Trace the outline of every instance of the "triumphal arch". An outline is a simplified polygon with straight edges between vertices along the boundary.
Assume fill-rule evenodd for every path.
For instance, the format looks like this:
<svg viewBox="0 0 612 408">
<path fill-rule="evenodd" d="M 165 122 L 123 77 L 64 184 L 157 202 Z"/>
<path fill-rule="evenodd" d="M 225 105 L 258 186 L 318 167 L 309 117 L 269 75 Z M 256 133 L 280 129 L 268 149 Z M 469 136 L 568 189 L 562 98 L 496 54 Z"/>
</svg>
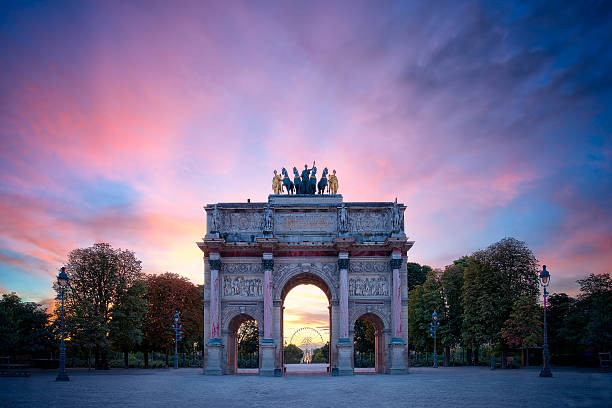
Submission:
<svg viewBox="0 0 612 408">
<path fill-rule="evenodd" d="M 407 252 L 413 245 L 404 232 L 404 205 L 393 202 L 345 202 L 340 194 L 316 194 L 270 195 L 265 203 L 220 203 L 205 206 L 207 232 L 202 242 L 196 243 L 204 253 L 205 296 L 204 301 L 204 373 L 211 375 L 236 373 L 236 329 L 246 319 L 254 319 L 260 329 L 259 375 L 283 375 L 283 302 L 288 292 L 298 284 L 311 284 L 318 286 L 326 295 L 329 301 L 330 331 L 329 367 L 332 374 L 353 375 L 353 334 L 355 321 L 368 318 L 376 328 L 376 372 L 396 374 L 407 373 L 408 298 L 406 264 Z"/>
</svg>

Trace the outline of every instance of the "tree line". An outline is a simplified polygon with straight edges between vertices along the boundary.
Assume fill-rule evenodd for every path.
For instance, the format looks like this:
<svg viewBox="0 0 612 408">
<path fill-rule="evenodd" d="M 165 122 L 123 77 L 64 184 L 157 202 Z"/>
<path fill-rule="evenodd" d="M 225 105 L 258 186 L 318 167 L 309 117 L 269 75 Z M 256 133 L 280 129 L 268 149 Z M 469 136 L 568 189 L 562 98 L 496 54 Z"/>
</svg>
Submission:
<svg viewBox="0 0 612 408">
<path fill-rule="evenodd" d="M 66 293 L 64 311 L 67 352 L 69 356 L 86 360 L 97 369 L 109 369 L 109 351 L 123 352 L 124 366 L 128 367 L 128 353 L 133 352 L 142 352 L 144 357 L 144 367 L 148 369 L 149 353 L 154 351 L 165 354 L 167 366 L 169 354 L 174 350 L 173 316 L 178 310 L 183 330 L 183 338 L 178 344 L 179 352 L 198 352 L 201 348 L 203 337 L 203 286 L 196 286 L 187 279 L 176 274 L 145 275 L 142 271 L 141 263 L 132 251 L 112 248 L 108 243 L 98 243 L 90 247 L 70 251 L 65 267 L 70 279 Z M 5 294 L 0 302 L 0 354 L 14 356 L 19 354 L 40 357 L 47 357 L 56 350 L 59 341 L 60 301 L 56 298 L 53 312 L 50 316 L 39 304 L 22 302 L 16 294 Z M 54 289 L 59 289 L 54 282 Z"/>
<path fill-rule="evenodd" d="M 445 365 L 449 364 L 451 350 L 459 348 L 466 349 L 468 364 L 479 364 L 478 352 L 483 346 L 500 357 L 504 368 L 507 362 L 505 357 L 511 350 L 541 347 L 543 343 L 543 310 L 539 280 L 540 265 L 532 252 L 524 242 L 511 238 L 505 238 L 484 249 L 463 257 L 442 269 L 436 269 L 415 263 L 408 263 L 409 309 L 409 348 L 414 351 L 433 351 L 433 340 L 430 336 L 429 329 L 433 311 L 437 311 L 440 324 L 437 334 L 438 347 L 443 352 Z M 596 364 L 598 351 L 610 351 L 612 344 L 612 282 L 609 274 L 592 275 L 577 281 L 580 286 L 580 292 L 576 299 L 564 293 L 553 293 L 548 299 L 549 342 L 552 364 Z"/>
</svg>

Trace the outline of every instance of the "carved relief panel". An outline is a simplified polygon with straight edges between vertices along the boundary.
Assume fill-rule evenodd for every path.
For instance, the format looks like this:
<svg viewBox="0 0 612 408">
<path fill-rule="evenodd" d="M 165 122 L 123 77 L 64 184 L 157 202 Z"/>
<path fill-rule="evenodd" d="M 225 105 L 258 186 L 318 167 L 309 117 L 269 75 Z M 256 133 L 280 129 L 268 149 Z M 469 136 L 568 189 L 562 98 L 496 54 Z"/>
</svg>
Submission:
<svg viewBox="0 0 612 408">
<path fill-rule="evenodd" d="M 377 231 L 377 232 L 390 231 L 391 229 L 389 214 L 385 212 L 363 211 L 350 211 L 349 216 L 349 224 L 351 232 L 360 232 L 358 233 Z"/>
<path fill-rule="evenodd" d="M 389 284 L 387 276 L 383 275 L 367 275 L 365 276 L 351 276 L 349 280 L 349 296 L 389 296 Z"/>
<path fill-rule="evenodd" d="M 263 293 L 263 286 L 261 278 L 253 278 L 242 276 L 223 276 L 223 295 L 226 296 L 255 297 L 261 297 Z"/>
</svg>

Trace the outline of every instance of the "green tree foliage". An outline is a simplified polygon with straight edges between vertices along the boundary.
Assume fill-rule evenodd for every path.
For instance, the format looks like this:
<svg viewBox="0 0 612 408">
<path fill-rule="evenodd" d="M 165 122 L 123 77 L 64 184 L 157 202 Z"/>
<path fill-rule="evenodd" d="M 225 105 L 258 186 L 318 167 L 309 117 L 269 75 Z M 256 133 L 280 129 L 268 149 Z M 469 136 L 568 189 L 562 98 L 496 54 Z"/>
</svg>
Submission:
<svg viewBox="0 0 612 408">
<path fill-rule="evenodd" d="M 543 318 L 542 307 L 536 304 L 531 296 L 523 296 L 516 300 L 513 308 L 501 331 L 501 336 L 504 342 L 508 345 L 515 348 L 524 347 L 533 347 L 543 344 Z"/>
<path fill-rule="evenodd" d="M 453 265 L 446 266 L 441 278 L 442 289 L 446 307 L 446 326 L 442 333 L 442 340 L 445 345 L 450 346 L 459 345 L 462 341 L 461 335 L 463 320 L 463 314 L 462 293 L 464 281 L 463 278 L 468 261 L 468 257 L 464 257 L 454 261 Z"/>
<path fill-rule="evenodd" d="M 303 355 L 303 351 L 293 344 L 289 344 L 283 348 L 284 356 L 284 364 L 297 364 L 301 362 Z"/>
<path fill-rule="evenodd" d="M 110 340 L 114 349 L 124 352 L 124 362 L 125 368 L 128 368 L 128 353 L 137 349 L 142 343 L 145 318 L 147 310 L 146 294 L 147 292 L 147 285 L 145 280 L 136 280 L 129 288 L 119 295 L 117 304 L 113 306 L 111 315 L 112 317 L 109 325 L 110 331 Z"/>
<path fill-rule="evenodd" d="M 448 330 L 447 325 L 447 319 L 445 313 L 445 302 L 443 297 L 442 284 L 440 279 L 441 271 L 431 270 L 427 275 L 425 282 L 421 285 L 415 287 L 409 300 L 409 341 L 414 347 L 422 349 L 429 344 L 433 344 L 429 331 L 432 320 L 432 315 L 435 310 L 438 314 L 438 320 L 440 324 L 438 331 L 439 336 L 442 338 Z"/>
<path fill-rule="evenodd" d="M 66 325 L 70 339 L 70 345 L 73 350 L 94 348 L 97 368 L 108 368 L 107 359 L 110 325 L 113 305 L 119 304 L 122 296 L 135 281 L 142 280 L 144 276 L 141 270 L 141 262 L 137 260 L 133 252 L 127 250 L 115 249 L 106 243 L 98 243 L 88 248 L 77 249 L 70 252 L 66 266 L 70 279 L 70 283 L 66 299 Z M 57 312 L 59 304 L 55 304 Z"/>
<path fill-rule="evenodd" d="M 487 342 L 504 344 L 501 334 L 504 327 L 514 309 L 516 300 L 523 297 L 528 298 L 532 304 L 536 304 L 538 292 L 538 282 L 537 261 L 533 254 L 524 242 L 511 238 L 505 238 L 500 241 L 491 245 L 485 250 L 475 252 L 468 260 L 464 276 L 464 283 L 462 300 L 464 311 L 462 335 L 466 345 L 477 346 Z"/>
<path fill-rule="evenodd" d="M 0 300 L 0 355 L 5 356 L 27 355 L 36 356 L 43 356 L 47 357 L 49 352 L 55 348 L 53 338 L 52 327 L 49 323 L 49 316 L 44 308 L 39 304 L 31 302 L 23 302 L 19 296 L 13 292 L 9 294 L 3 294 Z"/>
<path fill-rule="evenodd" d="M 411 262 L 407 262 L 407 270 L 408 290 L 411 291 L 417 286 L 422 285 L 425 281 L 428 273 L 432 271 L 432 267 L 425 265 L 421 266 L 420 264 Z"/>
<path fill-rule="evenodd" d="M 255 320 L 248 320 L 241 324 L 237 332 L 238 350 L 238 355 L 249 356 L 258 353 L 259 347 L 259 332 L 257 324 Z"/>
<path fill-rule="evenodd" d="M 548 296 L 547 309 L 548 339 L 551 352 L 551 361 L 566 364 L 573 364 L 577 362 L 576 356 L 578 355 L 586 320 L 585 311 L 578 307 L 578 301 L 564 293 L 559 293 Z"/>
<path fill-rule="evenodd" d="M 373 324 L 366 319 L 359 319 L 355 322 L 354 333 L 354 351 L 361 353 L 373 353 L 375 349 L 375 328 Z"/>
<path fill-rule="evenodd" d="M 499 272 L 487 266 L 485 251 L 479 251 L 470 256 L 464 275 L 464 283 L 462 297 L 463 310 L 462 335 L 463 341 L 466 346 L 475 347 L 488 342 L 497 342 L 501 328 L 506 319 L 503 315 L 501 304 L 504 295 L 498 286 L 501 277 Z"/>
<path fill-rule="evenodd" d="M 589 312 L 584 316 L 586 322 L 581 340 L 583 344 L 596 347 L 599 351 L 609 351 L 612 347 L 612 279 L 610 274 L 591 274 L 587 278 L 577 281 L 580 286 L 580 293 L 578 297 L 578 307 Z"/>
<path fill-rule="evenodd" d="M 314 349 L 313 354 L 312 361 L 310 362 L 317 364 L 325 363 L 329 363 L 329 344 L 328 342 L 322 347 Z"/>
</svg>

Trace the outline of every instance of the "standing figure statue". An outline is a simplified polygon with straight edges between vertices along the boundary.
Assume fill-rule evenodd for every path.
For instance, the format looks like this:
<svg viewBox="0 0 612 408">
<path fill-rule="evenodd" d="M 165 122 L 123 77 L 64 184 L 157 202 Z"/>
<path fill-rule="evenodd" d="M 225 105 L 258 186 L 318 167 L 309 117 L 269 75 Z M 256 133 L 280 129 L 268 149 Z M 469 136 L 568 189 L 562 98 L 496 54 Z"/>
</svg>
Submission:
<svg viewBox="0 0 612 408">
<path fill-rule="evenodd" d="M 333 173 L 333 174 L 329 176 L 329 190 L 330 194 L 337 194 L 338 186 L 338 180 L 336 175 L 336 171 L 334 168 Z"/>
<path fill-rule="evenodd" d="M 295 194 L 301 194 L 301 181 L 300 176 L 296 168 L 296 167 L 293 168 L 294 178 L 294 184 Z"/>
<path fill-rule="evenodd" d="M 268 203 L 264 212 L 263 229 L 264 234 L 273 232 L 273 212 Z"/>
<path fill-rule="evenodd" d="M 349 228 L 348 221 L 348 215 L 345 204 L 343 202 L 338 213 L 338 222 L 339 232 L 342 234 L 347 233 Z"/>
<path fill-rule="evenodd" d="M 317 189 L 316 173 L 317 169 L 313 164 L 312 172 L 310 176 L 308 190 L 308 194 L 315 194 L 317 190 Z"/>
<path fill-rule="evenodd" d="M 300 194 L 310 194 L 309 187 L 310 171 L 314 168 L 315 164 L 315 162 L 313 162 L 313 168 L 309 169 L 308 168 L 306 164 L 305 165 L 304 169 L 301 174 L 301 183 Z"/>
<path fill-rule="evenodd" d="M 392 210 L 392 231 L 395 232 L 399 232 L 401 228 L 400 223 L 401 215 L 400 217 L 400 212 L 397 201 L 397 197 L 395 199 Z"/>
<path fill-rule="evenodd" d="M 318 192 L 319 194 L 323 194 L 325 192 L 325 188 L 328 187 L 328 182 L 327 178 L 328 170 L 325 166 L 321 178 L 318 183 L 317 188 L 318 186 Z"/>
<path fill-rule="evenodd" d="M 284 187 L 287 192 L 287 194 L 292 194 L 294 190 L 294 183 L 290 180 L 286 169 L 283 167 L 281 171 L 283 176 L 282 187 Z"/>
<path fill-rule="evenodd" d="M 212 216 L 212 227 L 211 232 L 214 233 L 219 233 L 220 231 L 220 212 L 218 209 L 217 204 L 215 204 L 213 209 Z"/>
<path fill-rule="evenodd" d="M 274 174 L 272 182 L 272 188 L 274 192 L 275 195 L 281 194 L 282 186 L 282 178 L 278 175 L 276 170 L 274 170 Z"/>
</svg>

